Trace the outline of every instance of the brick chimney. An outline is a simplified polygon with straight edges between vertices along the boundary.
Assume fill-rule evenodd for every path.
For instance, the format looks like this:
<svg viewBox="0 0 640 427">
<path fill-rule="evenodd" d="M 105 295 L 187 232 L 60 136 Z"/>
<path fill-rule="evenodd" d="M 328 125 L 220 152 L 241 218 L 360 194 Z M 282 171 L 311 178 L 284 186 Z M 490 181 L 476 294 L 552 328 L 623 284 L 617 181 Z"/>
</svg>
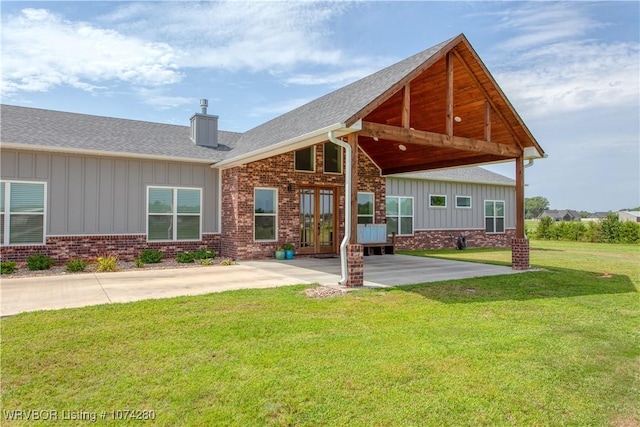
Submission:
<svg viewBox="0 0 640 427">
<path fill-rule="evenodd" d="M 208 100 L 206 99 L 201 99 L 200 104 L 202 111 L 201 113 L 196 113 L 190 118 L 191 126 L 190 139 L 197 145 L 205 147 L 218 147 L 218 116 L 207 114 Z"/>
</svg>

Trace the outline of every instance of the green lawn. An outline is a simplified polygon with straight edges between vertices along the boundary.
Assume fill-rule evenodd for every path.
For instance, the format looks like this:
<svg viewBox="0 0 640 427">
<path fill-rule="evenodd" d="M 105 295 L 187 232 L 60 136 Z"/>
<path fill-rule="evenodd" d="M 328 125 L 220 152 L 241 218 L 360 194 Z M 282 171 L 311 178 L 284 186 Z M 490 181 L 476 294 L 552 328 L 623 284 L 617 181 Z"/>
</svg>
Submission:
<svg viewBox="0 0 640 427">
<path fill-rule="evenodd" d="M 486 278 L 433 283 L 383 290 L 360 290 L 345 296 L 319 300 L 306 298 L 303 286 L 226 293 L 16 315 L 2 320 L 2 425 L 23 425 L 6 419 L 15 410 L 56 410 L 59 418 L 83 411 L 96 414 L 99 423 L 114 423 L 112 410 L 153 410 L 154 421 L 130 421 L 137 425 L 272 425 L 485 426 L 518 425 L 632 426 L 640 424 L 640 279 L 638 246 L 596 245 L 562 242 L 532 242 L 531 262 L 545 271 Z M 510 263 L 510 251 L 465 250 L 440 255 Z"/>
</svg>

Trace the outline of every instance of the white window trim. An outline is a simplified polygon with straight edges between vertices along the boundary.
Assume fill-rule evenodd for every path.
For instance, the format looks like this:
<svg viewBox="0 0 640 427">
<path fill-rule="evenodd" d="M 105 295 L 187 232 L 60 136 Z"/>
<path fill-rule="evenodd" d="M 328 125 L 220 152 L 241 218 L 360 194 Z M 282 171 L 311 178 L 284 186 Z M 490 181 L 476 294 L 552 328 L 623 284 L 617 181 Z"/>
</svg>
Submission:
<svg viewBox="0 0 640 427">
<path fill-rule="evenodd" d="M 294 171 L 296 172 L 307 173 L 315 173 L 316 171 L 316 165 L 317 161 L 316 156 L 316 148 L 315 146 L 311 146 L 309 147 L 305 147 L 294 151 Z M 311 156 L 313 163 L 313 165 L 312 170 L 303 170 L 297 169 L 296 160 L 296 153 L 300 151 L 308 149 L 309 148 L 311 148 L 312 154 L 311 152 Z M 255 198 L 255 194 L 254 192 L 254 196 Z"/>
<path fill-rule="evenodd" d="M 357 214 L 357 217 L 369 217 L 373 218 L 371 224 L 375 224 L 375 193 L 373 192 L 358 192 L 358 196 L 360 194 L 367 194 L 372 196 L 372 213 L 371 215 L 367 214 Z"/>
<path fill-rule="evenodd" d="M 41 246 L 46 244 L 47 230 L 47 209 L 48 205 L 47 198 L 48 193 L 46 181 L 11 180 L 0 180 L 0 182 L 5 183 L 5 195 L 4 206 L 5 210 L 3 214 L 5 216 L 4 233 L 4 241 L 0 242 L 0 246 L 9 246 L 13 247 L 24 246 Z M 25 213 L 29 215 L 43 215 L 43 230 L 42 241 L 38 243 L 17 243 L 11 244 L 9 243 L 10 235 L 10 225 L 12 213 L 10 211 L 10 188 L 12 183 L 23 184 L 39 184 L 43 185 L 43 212 Z M 15 213 L 15 215 L 26 214 L 24 213 Z"/>
<path fill-rule="evenodd" d="M 253 222 L 252 226 L 253 242 L 261 243 L 278 242 L 278 204 L 279 196 L 277 188 L 267 187 L 254 187 L 253 208 Z M 270 190 L 275 192 L 275 213 L 260 213 L 258 215 L 255 211 L 255 204 L 256 190 Z M 274 231 L 274 239 L 256 239 L 255 232 L 255 221 L 256 215 L 261 216 L 272 216 L 275 218 L 274 223 L 275 230 Z"/>
<path fill-rule="evenodd" d="M 485 233 L 490 234 L 503 234 L 507 231 L 506 222 L 506 204 L 504 200 L 484 200 L 483 209 L 483 214 L 485 222 L 485 226 L 484 227 Z M 503 203 L 503 215 L 499 216 L 495 215 L 490 217 L 486 215 L 486 202 L 490 202 L 494 204 L 494 215 L 495 213 L 495 203 Z M 486 231 L 486 218 L 492 218 L 494 222 L 494 230 L 496 229 L 496 225 L 495 218 L 503 218 L 503 231 L 494 231 L 492 232 Z"/>
<path fill-rule="evenodd" d="M 415 198 L 412 196 L 386 196 L 385 203 L 387 198 L 394 198 L 398 199 L 398 214 L 396 217 L 398 220 L 398 232 L 395 236 L 413 236 L 415 233 Z M 400 234 L 401 227 L 401 223 L 400 218 L 406 218 L 411 216 L 412 220 L 412 234 Z M 411 215 L 402 215 L 400 205 L 401 207 L 400 199 L 412 199 L 412 211 Z M 385 212 L 385 220 L 387 216 Z"/>
<path fill-rule="evenodd" d="M 458 209 L 472 209 L 473 204 L 472 202 L 472 198 L 471 196 L 457 195 L 455 197 L 455 208 Z M 458 204 L 458 200 L 463 198 L 468 199 L 469 199 L 469 206 L 459 206 Z"/>
<path fill-rule="evenodd" d="M 203 192 L 202 188 L 194 187 L 168 186 L 148 185 L 146 192 L 146 213 L 145 218 L 146 222 L 145 226 L 146 242 L 179 242 L 202 241 L 203 204 Z M 152 189 L 169 189 L 173 190 L 173 198 L 172 202 L 173 206 L 173 212 L 169 213 L 149 213 L 149 190 Z M 172 215 L 172 239 L 149 239 L 149 216 L 152 215 L 163 216 Z M 199 191 L 199 197 L 200 211 L 198 214 L 190 213 L 182 213 L 178 214 L 177 209 L 177 190 L 195 190 Z M 180 216 L 199 216 L 199 234 L 198 239 L 177 239 L 177 217 Z"/>
<path fill-rule="evenodd" d="M 340 146 L 338 146 L 339 154 L 338 164 L 340 165 L 340 171 L 338 172 L 332 172 L 326 171 L 326 157 L 325 148 L 326 144 L 331 144 L 338 145 L 331 142 L 325 142 L 323 145 L 323 172 L 324 174 L 333 175 L 341 175 L 343 174 L 344 166 L 343 167 L 344 159 L 344 149 Z"/>
<path fill-rule="evenodd" d="M 448 204 L 447 201 L 447 195 L 439 194 L 429 194 L 429 208 L 440 209 L 446 209 Z M 432 205 L 432 197 L 443 197 L 444 199 L 444 206 L 438 206 Z"/>
</svg>

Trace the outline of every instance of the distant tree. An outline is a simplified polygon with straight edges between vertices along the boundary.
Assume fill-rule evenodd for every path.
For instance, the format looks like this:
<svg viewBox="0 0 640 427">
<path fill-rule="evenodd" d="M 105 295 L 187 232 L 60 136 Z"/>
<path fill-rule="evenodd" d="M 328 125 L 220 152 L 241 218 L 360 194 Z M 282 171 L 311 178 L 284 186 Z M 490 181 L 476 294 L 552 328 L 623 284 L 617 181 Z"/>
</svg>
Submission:
<svg viewBox="0 0 640 427">
<path fill-rule="evenodd" d="M 525 218 L 530 219 L 536 218 L 545 210 L 549 209 L 549 201 L 544 197 L 540 196 L 536 196 L 531 198 L 525 198 Z"/>
<path fill-rule="evenodd" d="M 580 212 L 580 217 L 583 218 L 587 218 L 592 214 L 586 211 L 580 211 L 579 214 Z"/>
</svg>

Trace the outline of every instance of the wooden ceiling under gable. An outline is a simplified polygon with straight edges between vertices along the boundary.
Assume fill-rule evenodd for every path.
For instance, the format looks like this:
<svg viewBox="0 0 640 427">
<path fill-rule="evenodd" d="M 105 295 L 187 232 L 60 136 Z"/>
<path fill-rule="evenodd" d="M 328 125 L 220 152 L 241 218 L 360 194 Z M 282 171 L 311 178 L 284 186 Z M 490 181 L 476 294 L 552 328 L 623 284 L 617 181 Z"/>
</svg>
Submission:
<svg viewBox="0 0 640 427">
<path fill-rule="evenodd" d="M 525 147 L 534 147 L 542 156 L 543 152 L 465 38 L 460 36 L 413 73 L 393 87 L 377 100 L 352 118 L 351 122 L 361 119 L 363 129 L 358 134 L 358 144 L 379 167 L 384 175 L 442 168 L 511 160 L 522 156 Z"/>
</svg>

